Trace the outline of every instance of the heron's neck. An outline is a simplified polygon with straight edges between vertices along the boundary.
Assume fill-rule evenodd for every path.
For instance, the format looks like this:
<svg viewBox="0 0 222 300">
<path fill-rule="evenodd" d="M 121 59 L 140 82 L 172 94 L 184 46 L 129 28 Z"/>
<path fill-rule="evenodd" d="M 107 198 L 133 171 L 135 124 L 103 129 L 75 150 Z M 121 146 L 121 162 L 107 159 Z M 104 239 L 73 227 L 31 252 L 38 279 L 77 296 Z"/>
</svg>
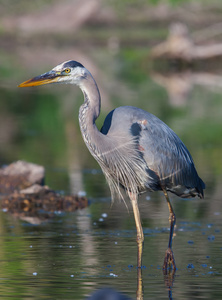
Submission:
<svg viewBox="0 0 222 300">
<path fill-rule="evenodd" d="M 100 113 L 100 107 L 101 103 L 99 90 L 96 83 L 90 73 L 85 80 L 84 78 L 80 86 L 80 87 L 84 95 L 84 102 L 81 106 L 79 112 L 79 122 L 82 135 L 85 142 L 91 153 L 94 155 L 96 154 L 96 144 L 97 144 L 101 134 L 96 126 L 95 121 L 98 117 Z"/>
</svg>

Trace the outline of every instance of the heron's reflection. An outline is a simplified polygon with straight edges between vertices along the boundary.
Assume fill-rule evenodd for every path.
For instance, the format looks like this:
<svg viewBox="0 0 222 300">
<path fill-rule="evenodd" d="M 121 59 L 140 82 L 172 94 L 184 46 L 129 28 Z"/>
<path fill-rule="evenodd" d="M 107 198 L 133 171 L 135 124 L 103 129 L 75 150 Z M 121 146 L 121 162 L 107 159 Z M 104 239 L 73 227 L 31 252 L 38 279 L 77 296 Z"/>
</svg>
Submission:
<svg viewBox="0 0 222 300">
<path fill-rule="evenodd" d="M 102 300 L 100 299 L 107 300 L 128 300 L 132 299 L 122 293 L 111 288 L 102 288 L 95 291 L 88 297 L 87 296 L 87 300 Z M 163 274 L 164 276 L 165 286 L 166 284 L 167 289 L 166 289 L 169 300 L 173 299 L 172 293 L 175 274 L 176 271 L 173 269 L 170 270 L 168 270 L 168 273 L 165 269 Z M 137 283 L 136 300 L 141 300 L 145 299 L 144 296 L 143 285 L 142 272 L 142 268 L 138 268 L 137 271 Z"/>
</svg>

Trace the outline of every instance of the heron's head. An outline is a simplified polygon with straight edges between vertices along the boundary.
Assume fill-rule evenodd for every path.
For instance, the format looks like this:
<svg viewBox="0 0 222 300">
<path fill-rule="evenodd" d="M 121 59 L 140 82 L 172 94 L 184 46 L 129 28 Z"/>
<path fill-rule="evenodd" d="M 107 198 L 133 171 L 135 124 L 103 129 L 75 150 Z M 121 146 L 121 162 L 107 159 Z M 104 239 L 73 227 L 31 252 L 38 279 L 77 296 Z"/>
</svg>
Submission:
<svg viewBox="0 0 222 300">
<path fill-rule="evenodd" d="M 63 83 L 80 85 L 82 79 L 86 78 L 89 73 L 87 69 L 85 69 L 83 65 L 78 62 L 70 60 L 58 65 L 50 71 L 41 75 L 35 77 L 24 82 L 19 85 L 19 87 L 27 87 L 40 85 L 52 83 Z"/>
</svg>

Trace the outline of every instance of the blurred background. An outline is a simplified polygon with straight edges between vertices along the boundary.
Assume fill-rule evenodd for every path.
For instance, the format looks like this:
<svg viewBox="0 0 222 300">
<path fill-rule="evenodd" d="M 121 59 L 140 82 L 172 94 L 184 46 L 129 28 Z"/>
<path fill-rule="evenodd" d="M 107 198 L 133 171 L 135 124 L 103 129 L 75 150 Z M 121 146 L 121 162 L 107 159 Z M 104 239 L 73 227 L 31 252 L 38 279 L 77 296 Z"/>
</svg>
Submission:
<svg viewBox="0 0 222 300">
<path fill-rule="evenodd" d="M 123 105 L 132 105 L 145 109 L 160 118 L 178 134 L 191 153 L 200 176 L 207 185 L 204 200 L 194 199 L 187 201 L 172 197 L 177 219 L 177 231 L 173 246 L 178 269 L 172 292 L 177 299 L 220 299 L 222 294 L 221 283 L 222 264 L 220 235 L 222 228 L 221 218 L 222 170 L 222 2 L 218 0 L 154 0 L 150 1 L 118 0 L 40 0 L 36 1 L 22 0 L 0 0 L 0 164 L 5 165 L 17 160 L 24 160 L 42 165 L 46 168 L 46 184 L 63 194 L 86 194 L 92 204 L 86 209 L 73 213 L 54 212 L 53 218 L 45 220 L 40 213 L 38 224 L 33 220 L 26 222 L 18 215 L 13 215 L 2 211 L 0 221 L 0 238 L 1 276 L 0 294 L 2 298 L 29 299 L 84 299 L 98 287 L 111 286 L 133 298 L 136 293 L 136 239 L 135 227 L 130 205 L 129 212 L 123 203 L 110 204 L 110 192 L 98 165 L 89 153 L 81 137 L 78 122 L 78 110 L 83 101 L 83 95 L 79 89 L 73 86 L 51 85 L 34 88 L 20 89 L 16 86 L 25 80 L 50 70 L 61 62 L 72 59 L 80 62 L 92 73 L 100 89 L 102 100 L 102 111 L 96 125 L 100 128 L 107 113 L 116 107 Z M 143 273 L 144 298 L 166 299 L 169 295 L 164 283 L 161 269 L 168 238 L 168 210 L 162 193 L 142 195 L 140 206 L 145 234 L 144 267 Z"/>
</svg>

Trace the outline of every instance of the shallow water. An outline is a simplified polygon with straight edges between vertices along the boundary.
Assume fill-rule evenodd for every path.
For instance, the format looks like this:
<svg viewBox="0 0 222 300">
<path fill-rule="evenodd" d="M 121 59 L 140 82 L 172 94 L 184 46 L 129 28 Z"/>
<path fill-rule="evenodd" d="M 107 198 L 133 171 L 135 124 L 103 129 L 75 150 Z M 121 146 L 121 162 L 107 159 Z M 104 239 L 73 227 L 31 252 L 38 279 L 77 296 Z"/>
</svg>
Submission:
<svg viewBox="0 0 222 300">
<path fill-rule="evenodd" d="M 19 299 L 29 298 L 34 299 L 84 299 L 98 288 L 111 287 L 135 300 L 137 285 L 136 248 L 136 233 L 131 209 L 127 210 L 123 204 L 114 203 L 111 208 L 109 199 L 92 199 L 90 206 L 86 209 L 73 213 L 54 212 L 54 217 L 49 220 L 44 221 L 39 225 L 33 225 L 5 212 L 1 212 L 1 257 L 0 294 L 2 298 Z M 222 262 L 222 252 L 221 235 L 222 225 L 220 211 L 213 211 L 211 216 L 206 218 L 204 211 L 202 217 L 198 217 L 203 205 L 210 199 L 186 201 L 174 199 L 174 205 L 184 207 L 197 217 L 192 220 L 185 214 L 177 219 L 176 235 L 173 241 L 173 248 L 177 266 L 177 271 L 173 277 L 165 278 L 161 268 L 168 240 L 168 214 L 166 205 L 161 194 L 153 197 L 151 193 L 149 201 L 142 197 L 140 205 L 142 216 L 145 240 L 142 275 L 143 279 L 144 299 L 167 299 L 220 299 L 222 292 L 221 284 Z M 165 210 L 160 213 L 155 205 L 155 201 L 164 206 Z M 169 292 L 168 288 L 169 284 L 171 288 Z"/>
</svg>

